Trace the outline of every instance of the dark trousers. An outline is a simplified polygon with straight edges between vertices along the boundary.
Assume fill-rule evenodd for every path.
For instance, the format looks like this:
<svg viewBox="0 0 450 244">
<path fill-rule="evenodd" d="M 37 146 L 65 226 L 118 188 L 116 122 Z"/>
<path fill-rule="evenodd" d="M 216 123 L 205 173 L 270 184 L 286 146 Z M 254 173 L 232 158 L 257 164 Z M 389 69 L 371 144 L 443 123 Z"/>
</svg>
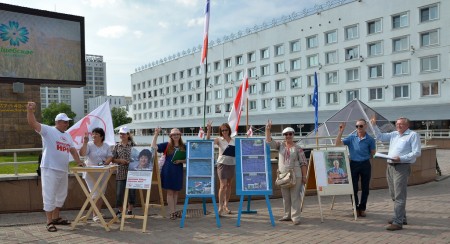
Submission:
<svg viewBox="0 0 450 244">
<path fill-rule="evenodd" d="M 368 197 L 369 193 L 369 187 L 371 176 L 371 167 L 370 160 L 362 161 L 356 161 L 350 160 L 350 164 L 352 179 L 355 202 L 357 210 L 361 210 L 365 211 Z M 359 191 L 358 182 L 361 177 L 361 197 L 360 202 L 358 196 L 358 189 Z"/>
<path fill-rule="evenodd" d="M 116 180 L 116 207 L 122 207 L 123 203 L 125 190 L 126 186 L 126 180 Z M 136 195 L 136 190 L 134 189 L 129 189 L 128 202 L 131 205 L 135 205 Z"/>
</svg>

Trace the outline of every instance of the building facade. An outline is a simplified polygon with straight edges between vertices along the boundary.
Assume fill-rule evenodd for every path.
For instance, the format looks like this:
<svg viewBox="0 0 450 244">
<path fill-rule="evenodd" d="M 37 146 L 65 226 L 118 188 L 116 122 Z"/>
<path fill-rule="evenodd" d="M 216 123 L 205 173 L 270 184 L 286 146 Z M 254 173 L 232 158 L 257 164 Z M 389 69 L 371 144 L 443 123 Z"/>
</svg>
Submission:
<svg viewBox="0 0 450 244">
<path fill-rule="evenodd" d="M 290 126 L 314 123 L 314 108 L 311 104 L 314 87 L 314 74 L 317 73 L 319 96 L 319 122 L 322 122 L 342 108 L 351 100 L 358 99 L 393 121 L 401 115 L 414 120 L 416 129 L 427 121 L 433 121 L 436 128 L 449 129 L 450 112 L 446 112 L 450 103 L 450 97 L 444 94 L 450 87 L 450 28 L 450 16 L 444 13 L 450 8 L 450 1 L 410 0 L 406 5 L 402 0 L 352 1 L 333 1 L 284 16 L 269 23 L 265 23 L 210 42 L 206 79 L 203 69 L 199 64 L 201 47 L 188 50 L 138 68 L 131 76 L 133 104 L 133 127 L 138 128 L 152 128 L 163 125 L 167 127 L 197 127 L 203 125 L 204 102 L 206 98 L 206 118 L 215 121 L 215 126 L 226 121 L 241 81 L 247 73 L 249 78 L 248 118 L 251 125 L 264 125 L 268 118 L 276 124 Z M 245 125 L 245 116 L 240 124 Z"/>
<path fill-rule="evenodd" d="M 89 98 L 88 101 L 88 111 L 90 112 L 94 110 L 101 105 L 107 101 L 109 101 L 110 108 L 125 108 L 128 113 L 129 109 L 128 107 L 132 104 L 132 100 L 131 97 L 119 96 L 113 96 L 109 95 L 111 96 L 98 96 L 93 98 Z"/>
<path fill-rule="evenodd" d="M 86 86 L 79 88 L 51 87 L 53 86 L 41 86 L 41 110 L 47 107 L 52 103 L 65 103 L 71 106 L 73 112 L 77 114 L 75 120 L 78 120 L 85 116 L 89 112 L 88 101 L 89 98 L 93 98 L 99 96 L 106 96 L 107 89 L 106 76 L 106 64 L 103 60 L 103 56 L 87 54 L 85 58 L 86 62 Z M 84 99 L 80 99 L 81 96 Z"/>
</svg>

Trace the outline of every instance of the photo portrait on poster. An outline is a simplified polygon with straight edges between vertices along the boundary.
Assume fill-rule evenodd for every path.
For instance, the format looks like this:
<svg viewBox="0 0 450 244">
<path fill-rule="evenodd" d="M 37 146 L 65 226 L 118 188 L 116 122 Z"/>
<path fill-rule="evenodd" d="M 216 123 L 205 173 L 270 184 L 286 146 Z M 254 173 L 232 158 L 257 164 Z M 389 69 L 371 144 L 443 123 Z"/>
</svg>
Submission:
<svg viewBox="0 0 450 244">
<path fill-rule="evenodd" d="M 154 152 L 152 148 L 144 148 L 140 150 L 134 147 L 131 153 L 131 160 L 128 171 L 127 179 L 127 183 L 126 187 L 129 189 L 150 189 L 153 170 L 154 159 L 153 158 Z"/>
<path fill-rule="evenodd" d="M 326 152 L 325 156 L 326 160 L 326 164 L 327 174 L 328 184 L 349 184 L 348 174 L 348 170 L 346 165 L 345 156 L 344 152 Z"/>
</svg>

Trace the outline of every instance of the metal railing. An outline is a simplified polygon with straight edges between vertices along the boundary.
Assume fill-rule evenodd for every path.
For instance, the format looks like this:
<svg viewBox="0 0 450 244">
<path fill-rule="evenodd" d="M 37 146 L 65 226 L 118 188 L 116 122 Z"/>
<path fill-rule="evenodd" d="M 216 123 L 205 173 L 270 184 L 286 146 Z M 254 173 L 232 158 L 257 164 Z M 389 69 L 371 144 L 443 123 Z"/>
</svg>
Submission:
<svg viewBox="0 0 450 244">
<path fill-rule="evenodd" d="M 37 164 L 38 161 L 25 161 L 19 162 L 17 161 L 17 157 L 18 153 L 40 152 L 42 151 L 42 148 L 25 148 L 23 149 L 0 149 L 0 154 L 5 154 L 12 153 L 13 155 L 13 162 L 8 162 L 0 163 L 0 166 L 6 166 L 13 165 L 14 167 L 14 175 L 17 176 L 19 175 L 18 172 L 19 165 L 24 164 Z"/>
</svg>

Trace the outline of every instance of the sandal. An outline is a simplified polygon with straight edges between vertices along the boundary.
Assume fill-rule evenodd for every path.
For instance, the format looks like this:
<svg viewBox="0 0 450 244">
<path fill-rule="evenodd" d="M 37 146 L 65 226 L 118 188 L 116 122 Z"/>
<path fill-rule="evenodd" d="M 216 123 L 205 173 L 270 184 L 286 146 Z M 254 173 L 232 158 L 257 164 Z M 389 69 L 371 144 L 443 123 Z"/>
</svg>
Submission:
<svg viewBox="0 0 450 244">
<path fill-rule="evenodd" d="M 172 220 L 176 220 L 177 216 L 176 218 L 176 213 L 175 212 L 170 214 L 170 219 Z"/>
<path fill-rule="evenodd" d="M 69 225 L 71 224 L 70 221 L 66 220 L 68 219 L 62 219 L 61 217 L 59 218 L 55 219 L 51 222 L 55 225 Z"/>
<path fill-rule="evenodd" d="M 182 211 L 176 211 L 175 213 L 174 211 L 175 217 L 180 218 L 182 217 Z"/>
<path fill-rule="evenodd" d="M 57 230 L 57 229 L 53 223 L 53 222 L 48 224 L 47 223 L 46 228 L 48 232 L 56 232 Z"/>
</svg>

